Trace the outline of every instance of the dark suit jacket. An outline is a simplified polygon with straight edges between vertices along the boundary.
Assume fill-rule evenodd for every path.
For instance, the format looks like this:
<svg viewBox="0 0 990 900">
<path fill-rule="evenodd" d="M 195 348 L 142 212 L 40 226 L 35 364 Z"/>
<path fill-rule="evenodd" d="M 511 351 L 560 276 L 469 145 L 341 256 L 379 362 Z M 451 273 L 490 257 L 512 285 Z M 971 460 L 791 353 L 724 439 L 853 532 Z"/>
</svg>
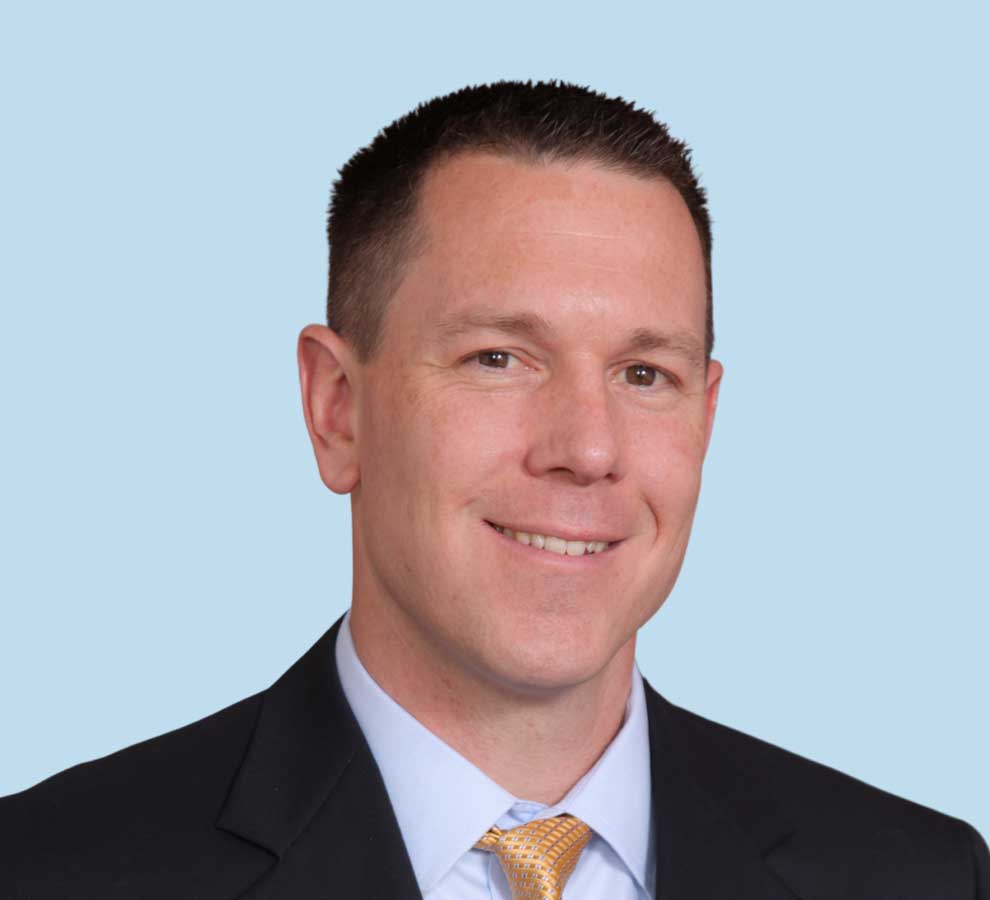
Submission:
<svg viewBox="0 0 990 900">
<path fill-rule="evenodd" d="M 146 900 L 331 900 L 335 898 L 420 898 L 410 863 L 378 770 L 341 690 L 332 650 L 339 622 L 271 688 L 189 726 L 63 772 L 22 793 L 0 799 L 0 896 L 6 900 L 75 900 L 127 898 Z M 990 859 L 986 845 L 967 824 L 879 791 L 843 775 L 673 706 L 647 686 L 660 900 L 723 898 L 734 900 L 990 900 Z"/>
</svg>

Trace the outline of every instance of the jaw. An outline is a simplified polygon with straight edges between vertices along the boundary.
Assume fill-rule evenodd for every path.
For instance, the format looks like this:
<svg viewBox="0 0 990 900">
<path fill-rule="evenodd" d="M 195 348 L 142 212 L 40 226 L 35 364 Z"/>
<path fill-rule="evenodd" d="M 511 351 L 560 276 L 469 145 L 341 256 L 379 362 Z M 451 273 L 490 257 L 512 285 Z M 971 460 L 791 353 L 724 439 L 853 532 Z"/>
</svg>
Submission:
<svg viewBox="0 0 990 900">
<path fill-rule="evenodd" d="M 450 516 L 444 533 L 420 540 L 399 558 L 386 552 L 399 527 L 395 520 L 382 524 L 386 531 L 377 547 L 367 546 L 369 523 L 354 508 L 354 571 L 352 619 L 357 650 L 369 671 L 392 693 L 419 673 L 426 678 L 419 689 L 436 691 L 443 683 L 469 693 L 487 687 L 497 692 L 544 694 L 571 688 L 597 677 L 627 645 L 630 661 L 634 652 L 636 631 L 658 610 L 676 573 L 670 573 L 670 561 L 657 562 L 676 548 L 657 546 L 658 536 L 640 534 L 614 542 L 605 551 L 577 556 L 560 555 L 526 545 L 502 533 L 475 511 L 468 520 Z M 443 562 L 434 558 L 439 548 L 446 548 Z M 426 535 L 424 528 L 412 527 L 413 534 Z"/>
</svg>

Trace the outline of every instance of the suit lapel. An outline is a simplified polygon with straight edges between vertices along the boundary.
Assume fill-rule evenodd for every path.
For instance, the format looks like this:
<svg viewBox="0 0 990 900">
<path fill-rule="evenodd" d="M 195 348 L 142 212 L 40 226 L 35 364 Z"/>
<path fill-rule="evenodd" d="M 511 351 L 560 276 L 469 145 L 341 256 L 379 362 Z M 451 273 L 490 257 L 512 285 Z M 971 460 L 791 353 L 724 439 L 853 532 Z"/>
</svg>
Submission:
<svg viewBox="0 0 990 900">
<path fill-rule="evenodd" d="M 409 859 L 378 768 L 341 690 L 333 651 L 341 619 L 266 693 L 254 734 L 216 826 L 269 852 L 273 865 L 243 898 L 254 900 L 312 900 L 339 897 L 387 897 L 391 900 L 421 900 Z M 775 801 L 772 786 L 736 769 L 684 712 L 671 705 L 646 684 L 650 737 L 653 810 L 657 839 L 657 897 L 661 900 L 695 900 L 700 897 L 731 897 L 735 900 L 800 900 L 774 872 L 771 853 L 787 841 L 794 829 Z"/>
<path fill-rule="evenodd" d="M 389 897 L 399 900 L 417 900 L 421 897 L 382 778 L 340 687 L 333 651 L 341 619 L 266 693 L 254 735 L 216 826 L 268 850 L 275 864 L 246 897 L 269 898 Z"/>
<path fill-rule="evenodd" d="M 787 888 L 767 861 L 770 853 L 787 840 L 794 829 L 774 800 L 772 788 L 734 770 L 733 761 L 719 756 L 716 748 L 705 741 L 703 733 L 693 729 L 683 713 L 668 703 L 647 684 L 647 702 L 650 730 L 653 811 L 657 840 L 657 897 L 663 900 L 694 900 L 701 897 L 731 897 L 735 900 L 794 900 L 798 896 Z"/>
</svg>

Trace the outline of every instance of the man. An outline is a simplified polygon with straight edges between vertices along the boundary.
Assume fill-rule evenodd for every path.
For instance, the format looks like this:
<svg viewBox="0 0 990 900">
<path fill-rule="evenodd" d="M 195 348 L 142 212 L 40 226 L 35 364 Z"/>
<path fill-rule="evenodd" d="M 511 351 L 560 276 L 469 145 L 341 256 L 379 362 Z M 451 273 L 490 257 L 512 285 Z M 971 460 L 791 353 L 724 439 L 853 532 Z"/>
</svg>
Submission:
<svg viewBox="0 0 990 900">
<path fill-rule="evenodd" d="M 634 664 L 636 632 L 666 600 L 684 558 L 723 370 L 712 357 L 711 240 L 707 208 L 684 146 L 632 105 L 569 85 L 500 83 L 440 97 L 388 127 L 343 168 L 331 204 L 328 327 L 310 326 L 300 336 L 299 359 L 304 412 L 321 477 L 330 489 L 352 495 L 354 584 L 351 610 L 273 688 L 193 725 L 65 773 L 0 803 L 0 883 L 5 897 L 278 898 L 733 898 L 737 900 L 924 898 L 990 898 L 990 857 L 973 828 L 679 709 L 646 686 Z"/>
</svg>

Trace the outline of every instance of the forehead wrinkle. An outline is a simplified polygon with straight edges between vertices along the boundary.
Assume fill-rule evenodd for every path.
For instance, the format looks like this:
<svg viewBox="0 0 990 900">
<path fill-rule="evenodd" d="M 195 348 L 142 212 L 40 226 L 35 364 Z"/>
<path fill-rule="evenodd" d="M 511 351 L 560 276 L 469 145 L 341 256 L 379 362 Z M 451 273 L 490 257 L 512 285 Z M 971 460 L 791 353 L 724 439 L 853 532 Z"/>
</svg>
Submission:
<svg viewBox="0 0 990 900">
<path fill-rule="evenodd" d="M 590 269 L 620 275 L 629 275 L 629 265 L 621 265 L 625 260 L 620 260 L 620 266 L 604 262 L 595 262 L 588 257 L 593 254 L 593 247 L 583 243 L 582 239 L 598 243 L 607 242 L 627 242 L 628 238 L 624 235 L 609 234 L 571 230 L 552 230 L 546 229 L 526 230 L 513 228 L 502 230 L 501 235 L 513 239 L 520 238 L 527 239 L 519 248 L 519 252 L 529 259 L 538 263 L 542 262 L 544 253 L 551 245 L 549 239 L 556 238 L 579 239 L 572 242 L 560 242 L 556 248 L 558 254 L 563 249 L 571 259 L 568 264 L 572 268 Z M 545 242 L 538 242 L 541 237 Z M 538 240 L 532 241 L 535 236 Z"/>
<path fill-rule="evenodd" d="M 603 240 L 626 240 L 628 236 L 622 235 L 575 230 L 557 229 L 511 229 L 514 233 L 522 235 L 544 235 L 578 237 L 585 237 Z"/>
</svg>

